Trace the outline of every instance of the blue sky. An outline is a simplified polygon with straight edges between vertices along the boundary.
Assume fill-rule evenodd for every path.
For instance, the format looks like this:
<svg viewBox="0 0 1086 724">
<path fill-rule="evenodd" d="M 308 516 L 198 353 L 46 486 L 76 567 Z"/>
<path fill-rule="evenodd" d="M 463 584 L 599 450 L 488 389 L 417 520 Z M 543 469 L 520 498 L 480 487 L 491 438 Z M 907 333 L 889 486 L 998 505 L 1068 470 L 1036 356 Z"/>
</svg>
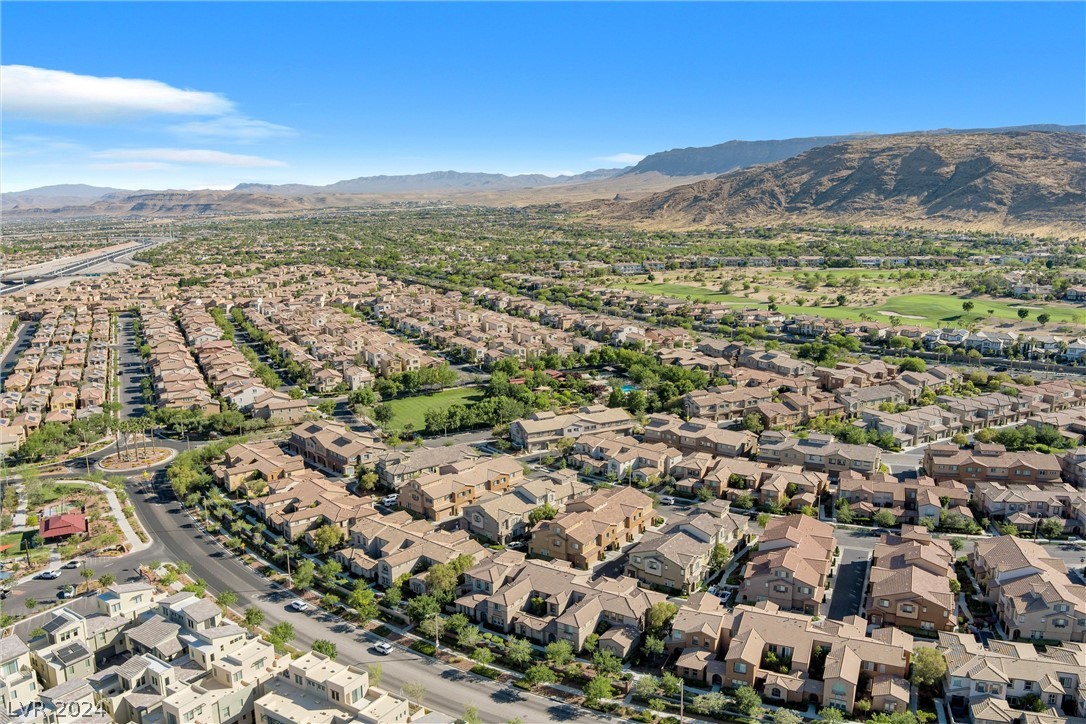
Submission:
<svg viewBox="0 0 1086 724">
<path fill-rule="evenodd" d="M 476 4 L 276 3 L 13 3 L 4 3 L 2 21 L 4 191 L 55 183 L 84 183 L 132 188 L 230 187 L 242 181 L 325 183 L 358 176 L 447 170 L 554 174 L 625 165 L 644 154 L 676 147 L 810 135 L 1052 123 L 1083 123 L 1086 103 L 1086 3 L 1000 3 Z"/>
</svg>

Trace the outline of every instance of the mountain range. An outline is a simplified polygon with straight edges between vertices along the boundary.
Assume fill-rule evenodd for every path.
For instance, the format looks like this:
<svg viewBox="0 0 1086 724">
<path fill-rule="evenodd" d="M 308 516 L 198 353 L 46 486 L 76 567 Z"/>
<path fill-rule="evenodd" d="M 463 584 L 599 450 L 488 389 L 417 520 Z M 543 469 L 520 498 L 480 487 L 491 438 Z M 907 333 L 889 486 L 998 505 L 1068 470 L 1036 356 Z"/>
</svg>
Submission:
<svg viewBox="0 0 1086 724">
<path fill-rule="evenodd" d="M 887 135 L 861 134 L 758 141 L 731 141 L 713 146 L 676 149 L 651 154 L 632 167 L 597 170 L 569 176 L 515 175 L 445 171 L 421 174 L 360 177 L 326 185 L 241 183 L 232 190 L 129 190 L 68 184 L 0 194 L 0 204 L 7 219 L 28 219 L 138 216 L 182 216 L 289 211 L 366 205 L 391 201 L 441 201 L 488 205 L 572 204 L 601 218 L 650 224 L 711 225 L 734 219 L 766 219 L 776 214 L 860 218 L 869 213 L 880 218 L 953 221 L 975 225 L 1029 224 L 1078 224 L 1077 209 L 1060 206 L 1075 201 L 1073 183 L 1067 194 L 1056 193 L 1065 176 L 1031 175 L 1042 166 L 1019 164 L 1016 158 L 1004 157 L 940 205 L 937 179 L 967 160 L 964 155 L 970 143 L 989 149 L 993 139 L 1020 138 L 1019 143 L 1049 160 L 1050 171 L 1067 171 L 1076 165 L 1086 126 L 1041 125 L 997 129 L 939 130 Z M 925 188 L 912 209 L 908 188 Z M 979 194 L 987 200 L 974 204 L 962 196 Z M 975 160 L 970 169 L 984 168 L 984 160 Z M 822 191 L 814 197 L 803 196 L 815 187 Z M 1060 142 L 1043 142 L 1048 136 L 1060 136 Z M 1028 210 L 1017 200 L 1029 197 Z M 865 173 L 876 186 L 864 185 Z"/>
<path fill-rule="evenodd" d="M 848 222 L 1072 232 L 1086 231 L 1086 144 L 1081 134 L 1065 132 L 1012 131 L 878 136 L 820 146 L 776 163 L 737 170 L 711 179 L 683 185 L 630 202 L 595 202 L 581 205 L 579 209 L 602 219 L 637 223 L 660 228 L 682 228 L 772 222 L 785 218 L 801 222 Z"/>
</svg>

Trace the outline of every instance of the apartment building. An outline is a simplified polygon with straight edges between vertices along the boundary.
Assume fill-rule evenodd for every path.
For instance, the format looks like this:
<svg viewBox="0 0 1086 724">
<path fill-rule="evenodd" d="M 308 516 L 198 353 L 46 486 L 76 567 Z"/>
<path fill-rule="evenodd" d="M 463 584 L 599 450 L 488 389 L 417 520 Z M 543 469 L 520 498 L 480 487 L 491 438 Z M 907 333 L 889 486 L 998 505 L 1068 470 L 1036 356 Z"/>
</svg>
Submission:
<svg viewBox="0 0 1086 724">
<path fill-rule="evenodd" d="M 996 443 L 975 443 L 972 449 L 961 449 L 952 444 L 929 445 L 925 450 L 923 466 L 926 473 L 937 481 L 958 480 L 972 489 L 977 483 L 988 481 L 1022 484 L 1041 484 L 1059 482 L 1061 474 L 1061 465 L 1056 455 L 1032 451 L 1008 452 L 1003 445 Z"/>
<path fill-rule="evenodd" d="M 923 527 L 903 526 L 900 534 L 884 534 L 874 551 L 869 576 L 867 618 L 874 625 L 929 631 L 953 631 L 957 629 L 957 597 L 951 590 L 950 581 L 954 576 L 954 552 L 947 541 L 933 539 L 930 533 Z"/>
<path fill-rule="evenodd" d="M 1063 560 L 1049 556 L 1044 548 L 1032 542 L 1010 536 L 999 536 L 991 539 L 977 541 L 969 557 L 970 563 L 986 597 L 995 604 L 997 617 L 1007 636 L 1014 640 L 1023 639 L 1086 642 L 1086 586 L 1071 583 Z"/>
<path fill-rule="evenodd" d="M 576 439 L 585 434 L 608 432 L 618 434 L 630 434 L 633 429 L 633 420 L 625 410 L 598 405 L 580 407 L 575 413 L 559 414 L 547 411 L 537 412 L 525 419 L 514 421 L 510 426 L 510 438 L 514 445 L 527 451 L 535 451 L 547 449 L 563 437 Z"/>
<path fill-rule="evenodd" d="M 861 413 L 861 420 L 866 428 L 880 434 L 890 434 L 898 444 L 904 447 L 913 447 L 949 438 L 961 430 L 961 426 L 957 416 L 953 415 L 937 405 L 929 405 L 897 413 L 891 413 L 878 410 L 866 409 Z"/>
<path fill-rule="evenodd" d="M 663 589 L 685 595 L 697 589 L 711 572 L 710 561 L 717 546 L 723 546 L 728 553 L 734 553 L 746 538 L 749 521 L 746 516 L 726 514 L 720 517 L 704 513 L 694 513 L 673 518 L 657 532 L 648 533 L 628 551 L 625 575 L 636 579 L 656 590 Z"/>
<path fill-rule="evenodd" d="M 741 419 L 760 404 L 772 401 L 775 390 L 767 386 L 724 388 L 714 387 L 703 390 L 695 390 L 686 394 L 683 399 L 683 409 L 687 416 L 713 421 L 732 420 Z"/>
<path fill-rule="evenodd" d="M 254 706 L 254 721 L 263 724 L 340 724 L 344 722 L 357 722 L 361 724 L 391 724 L 408 721 L 410 710 L 407 700 L 370 685 L 368 672 L 364 668 L 338 663 L 317 652 L 310 652 L 290 662 L 281 674 L 265 683 L 263 695 L 256 699 Z"/>
<path fill-rule="evenodd" d="M 603 560 L 607 551 L 617 550 L 644 534 L 652 520 L 653 499 L 634 488 L 623 486 L 599 490 L 567 502 L 565 512 L 552 520 L 539 522 L 532 533 L 529 549 L 531 553 L 549 558 L 568 561 L 578 568 L 588 568 Z"/>
<path fill-rule="evenodd" d="M 743 603 L 752 603 L 769 600 L 784 610 L 796 610 L 811 614 L 815 613 L 824 597 L 826 583 L 831 570 L 835 546 L 832 526 L 805 515 L 791 515 L 769 521 L 760 540 L 758 550 L 751 558 L 747 566 L 745 578 L 739 589 L 738 600 Z"/>
<path fill-rule="evenodd" d="M 0 708 L 8 716 L 38 700 L 39 689 L 32 665 L 30 649 L 18 636 L 9 635 L 0 639 Z"/>
<path fill-rule="evenodd" d="M 305 536 L 324 525 L 331 525 L 347 530 L 358 520 L 376 513 L 369 498 L 362 498 L 349 493 L 341 483 L 334 481 L 315 471 L 307 469 L 288 474 L 281 478 L 267 483 L 266 494 L 249 501 L 254 510 L 269 527 L 292 540 Z"/>
</svg>

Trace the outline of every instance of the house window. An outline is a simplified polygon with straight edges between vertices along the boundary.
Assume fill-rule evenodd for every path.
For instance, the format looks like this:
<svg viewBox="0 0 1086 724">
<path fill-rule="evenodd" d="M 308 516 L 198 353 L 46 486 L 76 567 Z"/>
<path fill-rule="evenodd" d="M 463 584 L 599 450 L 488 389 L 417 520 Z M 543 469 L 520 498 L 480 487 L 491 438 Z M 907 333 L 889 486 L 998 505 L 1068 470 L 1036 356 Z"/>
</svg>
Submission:
<svg viewBox="0 0 1086 724">
<path fill-rule="evenodd" d="M 887 599 L 880 599 L 879 604 L 879 606 L 885 608 L 889 608 L 891 602 Z"/>
<path fill-rule="evenodd" d="M 735 673 L 740 674 L 745 674 L 747 671 L 747 665 L 742 662 L 736 662 L 734 665 L 734 669 Z"/>
<path fill-rule="evenodd" d="M 842 683 L 835 683 L 832 687 L 832 691 L 834 695 L 839 696 L 843 696 L 846 691 L 846 686 Z"/>
<path fill-rule="evenodd" d="M 908 604 L 904 604 L 900 607 L 903 613 L 914 613 L 916 609 L 914 605 Z"/>
</svg>

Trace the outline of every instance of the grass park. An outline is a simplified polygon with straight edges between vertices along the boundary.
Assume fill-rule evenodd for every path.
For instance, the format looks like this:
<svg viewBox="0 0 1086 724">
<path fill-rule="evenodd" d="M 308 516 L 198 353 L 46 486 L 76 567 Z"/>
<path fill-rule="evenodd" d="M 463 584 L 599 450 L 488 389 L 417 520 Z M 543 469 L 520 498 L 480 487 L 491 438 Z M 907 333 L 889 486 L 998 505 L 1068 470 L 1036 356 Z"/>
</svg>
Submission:
<svg viewBox="0 0 1086 724">
<path fill-rule="evenodd" d="M 471 406 L 484 398 L 482 389 L 471 387 L 458 387 L 445 390 L 432 394 L 392 399 L 387 404 L 392 408 L 393 417 L 388 429 L 402 430 L 409 424 L 414 431 L 422 431 L 425 427 L 425 412 L 430 409 L 444 410 L 456 404 Z"/>
</svg>

